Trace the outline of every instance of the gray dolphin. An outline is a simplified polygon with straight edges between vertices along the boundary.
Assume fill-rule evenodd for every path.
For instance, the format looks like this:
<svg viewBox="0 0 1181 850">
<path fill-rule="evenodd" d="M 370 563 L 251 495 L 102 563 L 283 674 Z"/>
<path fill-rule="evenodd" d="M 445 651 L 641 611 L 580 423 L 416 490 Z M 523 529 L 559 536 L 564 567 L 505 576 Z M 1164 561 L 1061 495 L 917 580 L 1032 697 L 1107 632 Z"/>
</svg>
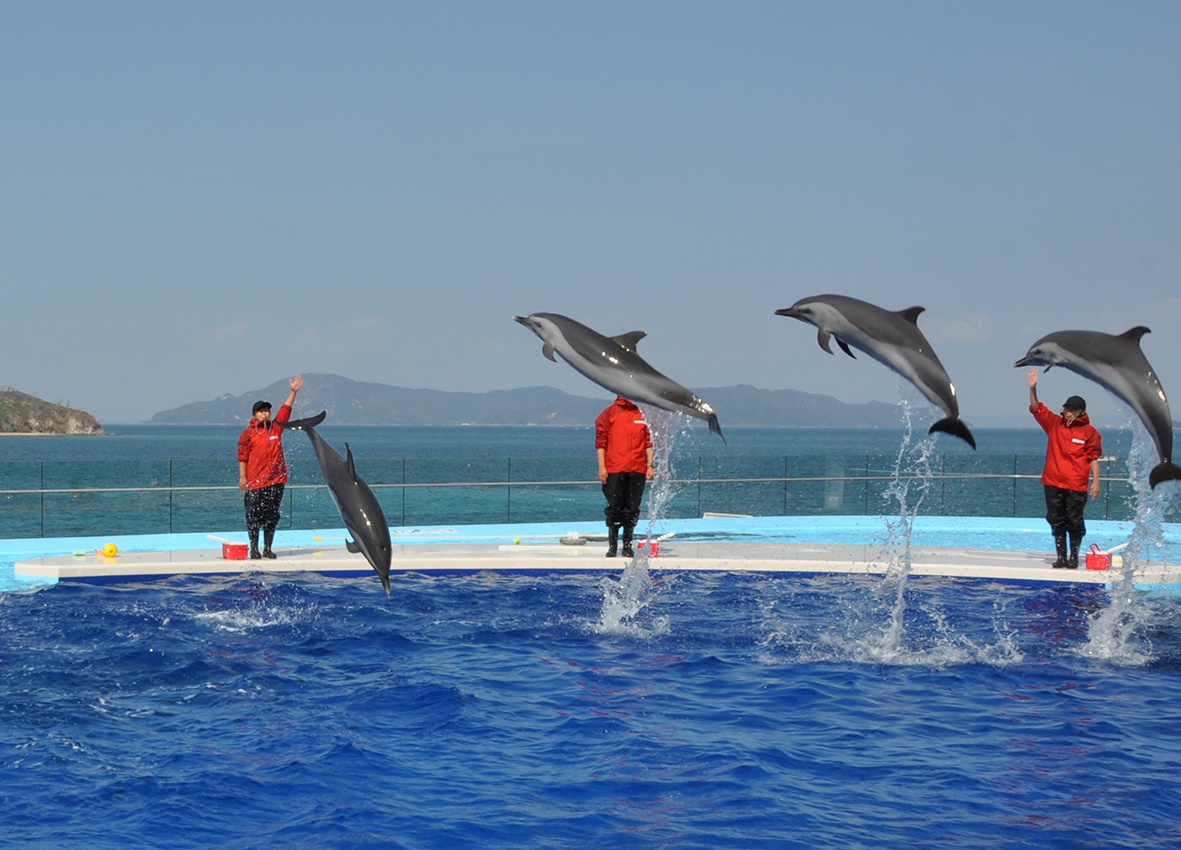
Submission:
<svg viewBox="0 0 1181 850">
<path fill-rule="evenodd" d="M 1136 412 L 1155 442 L 1160 462 L 1150 472 L 1149 481 L 1152 488 L 1164 480 L 1181 480 L 1181 468 L 1173 464 L 1171 458 L 1173 439 L 1172 421 L 1166 395 L 1154 370 L 1141 350 L 1140 340 L 1150 330 L 1138 325 L 1119 335 L 1093 331 L 1069 330 L 1055 332 L 1040 338 L 1014 366 L 1045 365 L 1046 371 L 1055 366 L 1063 367 L 1097 383 L 1121 399 Z"/>
<path fill-rule="evenodd" d="M 607 337 L 576 321 L 557 313 L 533 313 L 526 317 L 513 315 L 513 319 L 536 333 L 544 342 L 543 355 L 555 363 L 555 352 L 580 373 L 606 389 L 632 401 L 646 403 L 672 412 L 683 413 L 707 421 L 710 431 L 725 439 L 716 414 L 710 405 L 683 386 L 660 373 L 638 355 L 635 344 L 647 334 L 641 331 L 634 331 L 614 337 Z"/>
<path fill-rule="evenodd" d="M 941 409 L 947 416 L 930 426 L 929 433 L 944 432 L 963 439 L 975 449 L 976 443 L 969 429 L 959 418 L 956 389 L 928 341 L 917 326 L 917 318 L 925 308 L 916 306 L 900 311 L 890 311 L 854 298 L 836 295 L 817 295 L 798 300 L 792 307 L 776 310 L 775 314 L 805 321 L 818 327 L 818 344 L 831 355 L 830 338 L 834 338 L 845 353 L 854 358 L 850 346 L 862 351 L 908 380 L 932 403 Z"/>
<path fill-rule="evenodd" d="M 356 471 L 351 447 L 346 443 L 347 459 L 342 457 L 316 432 L 315 427 L 324 421 L 327 412 L 323 411 L 314 417 L 279 423 L 283 428 L 305 431 L 311 440 L 324 480 L 341 516 L 342 521 L 353 538 L 345 544 L 349 552 L 362 554 L 377 572 L 388 597 L 391 593 L 389 574 L 392 554 L 390 531 L 383 511 L 374 493 Z"/>
</svg>

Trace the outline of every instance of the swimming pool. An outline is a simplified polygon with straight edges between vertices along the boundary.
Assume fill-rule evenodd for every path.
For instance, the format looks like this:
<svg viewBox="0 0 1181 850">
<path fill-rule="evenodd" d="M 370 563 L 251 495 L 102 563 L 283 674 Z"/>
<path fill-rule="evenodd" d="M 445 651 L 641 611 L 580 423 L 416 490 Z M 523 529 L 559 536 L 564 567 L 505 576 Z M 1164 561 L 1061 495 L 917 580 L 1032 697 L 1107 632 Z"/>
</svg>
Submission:
<svg viewBox="0 0 1181 850">
<path fill-rule="evenodd" d="M 174 580 L 118 587 L 75 585 L 0 595 L 0 710 L 6 720 L 0 738 L 9 841 L 98 847 L 736 847 L 1170 847 L 1180 843 L 1181 765 L 1181 609 L 1175 599 L 1116 595 L 1098 586 L 1026 586 L 979 580 L 724 574 L 621 573 L 617 577 L 480 575 L 462 578 L 402 575 L 388 600 L 375 580 L 260 576 Z M 794 522 L 732 518 L 723 523 L 734 535 L 783 534 L 820 541 L 875 539 L 881 518 L 830 518 Z M 421 528 L 401 535 L 422 542 L 555 532 L 568 526 Z M 979 538 L 1032 549 L 1045 535 L 1037 520 L 972 521 Z M 915 541 L 937 546 L 956 524 L 918 519 Z M 62 541 L 7 541 L 1 555 L 10 564 L 18 551 L 64 545 Z M 120 541 L 120 546 L 194 545 L 189 536 Z M 684 521 L 676 534 L 717 532 L 718 521 Z M 1093 537 L 1116 540 L 1131 529 L 1095 523 Z M 102 544 L 89 537 L 64 546 Z"/>
</svg>

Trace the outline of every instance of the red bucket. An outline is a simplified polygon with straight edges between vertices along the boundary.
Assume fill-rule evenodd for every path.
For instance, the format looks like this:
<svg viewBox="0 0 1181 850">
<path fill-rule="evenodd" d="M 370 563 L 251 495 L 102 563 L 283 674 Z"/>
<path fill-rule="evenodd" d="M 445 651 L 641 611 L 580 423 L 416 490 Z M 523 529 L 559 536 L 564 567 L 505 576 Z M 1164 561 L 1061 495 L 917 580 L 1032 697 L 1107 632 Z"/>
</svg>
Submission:
<svg viewBox="0 0 1181 850">
<path fill-rule="evenodd" d="M 1103 552 L 1099 548 L 1097 544 L 1091 544 L 1090 551 L 1086 554 L 1085 559 L 1086 569 L 1100 571 L 1109 569 L 1111 565 L 1111 555 Z"/>
<path fill-rule="evenodd" d="M 232 560 L 243 560 L 247 558 L 248 550 L 248 544 L 242 543 L 222 543 L 222 553 L 223 559 Z"/>
</svg>

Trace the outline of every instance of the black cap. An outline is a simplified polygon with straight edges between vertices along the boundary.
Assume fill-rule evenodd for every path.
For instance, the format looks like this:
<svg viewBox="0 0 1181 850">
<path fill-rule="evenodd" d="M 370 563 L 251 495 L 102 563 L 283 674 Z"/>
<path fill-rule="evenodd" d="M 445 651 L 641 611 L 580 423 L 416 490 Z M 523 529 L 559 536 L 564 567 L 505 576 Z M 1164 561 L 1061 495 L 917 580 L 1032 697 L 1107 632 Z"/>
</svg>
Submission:
<svg viewBox="0 0 1181 850">
<path fill-rule="evenodd" d="M 273 406 L 269 402 L 261 400 L 255 403 L 252 408 L 252 416 L 261 410 L 271 410 Z"/>
<path fill-rule="evenodd" d="M 1072 410 L 1082 412 L 1086 412 L 1086 402 L 1081 396 L 1073 395 L 1068 397 L 1063 406 L 1063 409 L 1068 410 Z"/>
</svg>

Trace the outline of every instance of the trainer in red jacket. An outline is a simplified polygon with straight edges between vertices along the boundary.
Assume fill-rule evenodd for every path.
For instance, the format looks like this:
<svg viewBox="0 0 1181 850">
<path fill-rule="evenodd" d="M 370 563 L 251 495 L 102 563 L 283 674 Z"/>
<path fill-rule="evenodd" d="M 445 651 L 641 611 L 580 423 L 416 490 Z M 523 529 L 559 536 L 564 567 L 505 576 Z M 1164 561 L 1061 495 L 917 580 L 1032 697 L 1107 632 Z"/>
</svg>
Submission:
<svg viewBox="0 0 1181 850">
<path fill-rule="evenodd" d="M 619 532 L 623 528 L 623 557 L 633 557 L 633 530 L 638 520 L 646 481 L 652 478 L 654 471 L 654 451 L 648 427 L 641 411 L 628 399 L 618 395 L 614 403 L 601 412 L 595 423 L 595 443 L 598 459 L 598 474 L 607 503 L 604 511 L 609 534 L 607 557 L 614 557 L 618 554 Z"/>
<path fill-rule="evenodd" d="M 1030 392 L 1030 411 L 1048 436 L 1047 453 L 1042 478 L 1047 508 L 1047 519 L 1055 541 L 1056 555 L 1055 568 L 1077 568 L 1079 551 L 1085 532 L 1084 511 L 1089 491 L 1091 500 L 1099 497 L 1099 459 L 1102 455 L 1102 436 L 1090 423 L 1084 398 L 1074 395 L 1065 400 L 1062 415 L 1054 413 L 1038 400 L 1036 388 L 1038 377 L 1037 368 L 1027 373 Z M 1069 554 L 1066 546 L 1069 534 Z"/>
<path fill-rule="evenodd" d="M 275 423 L 289 422 L 296 394 L 302 386 L 302 376 L 298 375 L 290 381 L 291 391 L 272 422 L 270 402 L 260 400 L 253 405 L 251 422 L 241 434 L 238 443 L 238 458 L 240 470 L 239 487 L 244 493 L 244 503 L 251 558 L 276 558 L 272 548 L 275 531 L 280 519 L 280 509 L 287 480 L 287 471 L 282 444 L 283 429 Z M 264 531 L 264 548 L 261 554 L 258 547 L 260 530 Z"/>
</svg>

